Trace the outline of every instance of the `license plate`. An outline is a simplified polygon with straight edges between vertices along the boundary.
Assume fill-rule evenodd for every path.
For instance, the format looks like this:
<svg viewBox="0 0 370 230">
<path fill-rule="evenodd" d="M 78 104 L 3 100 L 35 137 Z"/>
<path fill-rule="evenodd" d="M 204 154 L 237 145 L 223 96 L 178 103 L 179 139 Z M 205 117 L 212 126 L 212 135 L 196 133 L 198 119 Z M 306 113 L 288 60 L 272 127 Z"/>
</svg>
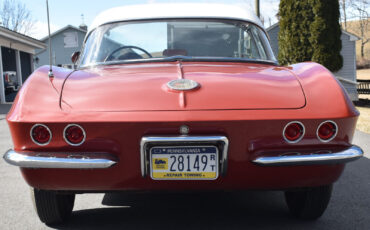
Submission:
<svg viewBox="0 0 370 230">
<path fill-rule="evenodd" d="M 218 178 L 218 168 L 219 156 L 217 147 L 213 146 L 183 146 L 159 147 L 160 146 L 150 148 L 150 158 L 151 178 L 155 180 L 214 180 Z"/>
</svg>

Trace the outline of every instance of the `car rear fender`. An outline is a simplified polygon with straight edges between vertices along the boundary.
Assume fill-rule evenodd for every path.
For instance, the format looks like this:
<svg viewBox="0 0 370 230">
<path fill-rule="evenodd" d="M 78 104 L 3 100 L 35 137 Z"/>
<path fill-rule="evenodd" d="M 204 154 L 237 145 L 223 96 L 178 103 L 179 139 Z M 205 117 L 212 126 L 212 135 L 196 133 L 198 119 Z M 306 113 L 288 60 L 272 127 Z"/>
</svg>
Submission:
<svg viewBox="0 0 370 230">
<path fill-rule="evenodd" d="M 297 76 L 301 84 L 306 97 L 307 109 L 312 113 L 316 113 L 321 116 L 330 118 L 334 112 L 336 114 L 341 114 L 347 117 L 354 117 L 359 116 L 359 113 L 353 104 L 343 86 L 328 69 L 321 65 L 313 62 L 307 62 L 303 63 L 295 64 L 285 68 L 289 70 Z"/>
<path fill-rule="evenodd" d="M 61 111 L 60 106 L 60 94 L 65 80 L 74 70 L 57 67 L 53 67 L 54 78 L 48 77 L 49 67 L 47 66 L 42 66 L 32 73 L 24 83 L 21 89 L 18 93 L 15 99 L 12 107 L 7 116 L 7 121 L 20 121 L 32 112 L 33 114 L 36 107 L 41 117 L 48 117 L 48 114 L 52 113 L 56 111 Z"/>
</svg>

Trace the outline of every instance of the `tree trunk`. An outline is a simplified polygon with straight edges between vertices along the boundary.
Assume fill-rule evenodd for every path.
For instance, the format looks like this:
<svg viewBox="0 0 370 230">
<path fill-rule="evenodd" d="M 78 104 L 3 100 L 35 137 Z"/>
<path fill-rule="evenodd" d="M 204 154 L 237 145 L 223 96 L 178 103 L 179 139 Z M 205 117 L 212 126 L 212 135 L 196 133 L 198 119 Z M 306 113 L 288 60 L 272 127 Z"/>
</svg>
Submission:
<svg viewBox="0 0 370 230">
<path fill-rule="evenodd" d="M 343 17 L 344 21 L 344 30 L 347 30 L 347 25 L 346 10 L 346 0 L 342 0 Z"/>
<path fill-rule="evenodd" d="M 364 48 L 365 44 L 362 40 L 361 45 L 361 57 L 364 58 Z"/>
</svg>

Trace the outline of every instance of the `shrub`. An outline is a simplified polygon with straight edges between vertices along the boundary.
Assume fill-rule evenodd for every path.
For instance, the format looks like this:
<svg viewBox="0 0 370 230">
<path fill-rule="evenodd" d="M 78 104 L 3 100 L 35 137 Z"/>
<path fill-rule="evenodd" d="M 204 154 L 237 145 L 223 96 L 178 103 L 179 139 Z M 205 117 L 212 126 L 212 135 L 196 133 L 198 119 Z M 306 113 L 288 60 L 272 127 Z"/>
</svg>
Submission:
<svg viewBox="0 0 370 230">
<path fill-rule="evenodd" d="M 279 53 L 278 57 L 280 64 L 284 65 L 307 61 L 314 61 L 323 65 L 333 72 L 340 70 L 343 65 L 343 59 L 340 53 L 342 47 L 341 38 L 341 30 L 339 22 L 339 5 L 338 0 L 302 0 L 298 1 L 292 0 L 281 0 L 279 8 L 279 15 L 281 18 L 279 23 L 280 27 L 279 38 Z"/>
<path fill-rule="evenodd" d="M 310 36 L 310 25 L 313 20 L 313 13 L 312 8 L 308 1 L 309 0 L 302 0 L 298 1 L 294 0 L 280 0 L 279 12 L 280 20 L 279 22 L 280 30 L 278 37 L 279 43 L 279 50 L 278 59 L 281 65 L 286 65 L 306 61 L 311 61 L 313 51 L 309 40 Z"/>
</svg>

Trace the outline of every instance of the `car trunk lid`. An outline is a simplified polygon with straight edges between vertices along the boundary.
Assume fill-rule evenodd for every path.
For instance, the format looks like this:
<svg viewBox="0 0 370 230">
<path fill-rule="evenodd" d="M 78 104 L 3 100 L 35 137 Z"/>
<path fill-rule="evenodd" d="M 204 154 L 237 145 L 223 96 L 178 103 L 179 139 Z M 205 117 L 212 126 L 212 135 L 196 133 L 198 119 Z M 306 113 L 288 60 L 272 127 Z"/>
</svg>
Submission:
<svg viewBox="0 0 370 230">
<path fill-rule="evenodd" d="M 104 66 L 76 71 L 66 80 L 62 94 L 63 108 L 68 108 L 75 111 L 163 111 L 186 110 L 219 110 L 268 109 L 297 109 L 305 106 L 305 98 L 301 86 L 295 75 L 285 68 L 270 65 L 250 63 L 188 62 L 171 62 L 167 63 L 147 63 Z M 199 83 L 200 87 L 191 91 L 175 91 L 168 88 L 167 83 L 176 79 L 189 79 Z"/>
</svg>

